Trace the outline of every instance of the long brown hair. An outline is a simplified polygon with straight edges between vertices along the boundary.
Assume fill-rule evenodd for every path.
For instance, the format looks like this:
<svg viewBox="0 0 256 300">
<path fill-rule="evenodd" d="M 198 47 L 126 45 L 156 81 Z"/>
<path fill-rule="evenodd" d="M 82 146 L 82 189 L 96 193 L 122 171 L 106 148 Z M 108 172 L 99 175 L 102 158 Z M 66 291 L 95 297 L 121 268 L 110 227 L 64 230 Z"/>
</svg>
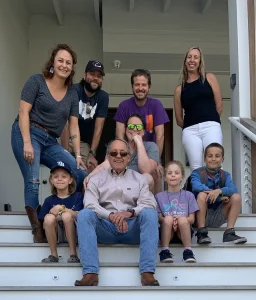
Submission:
<svg viewBox="0 0 256 300">
<path fill-rule="evenodd" d="M 203 83 L 205 80 L 205 66 L 204 57 L 202 51 L 199 47 L 191 47 L 186 53 L 184 58 L 183 65 L 180 72 L 180 81 L 181 87 L 184 87 L 185 82 L 188 80 L 188 73 L 186 65 L 186 60 L 188 55 L 190 51 L 195 49 L 199 51 L 200 55 L 200 61 L 198 70 L 198 74 L 199 74 L 202 81 Z"/>
<path fill-rule="evenodd" d="M 74 67 L 74 66 L 77 62 L 77 56 L 75 52 L 66 44 L 58 44 L 52 51 L 51 55 L 49 59 L 45 64 L 44 68 L 43 68 L 42 72 L 45 78 L 52 78 L 54 74 L 50 72 L 51 67 L 54 65 L 54 60 L 58 51 L 63 50 L 67 51 L 71 56 L 72 58 L 73 64 L 71 72 L 71 74 L 66 78 L 65 83 L 66 86 L 71 86 L 73 82 L 73 78 L 75 74 Z"/>
<path fill-rule="evenodd" d="M 69 174 L 72 180 L 72 181 L 70 185 L 69 183 L 68 190 L 69 195 L 73 194 L 76 190 L 76 181 L 73 175 Z M 54 172 L 52 174 L 51 172 L 49 179 L 51 190 L 52 195 L 57 195 L 57 191 L 56 187 L 52 184 L 51 179 Z"/>
</svg>

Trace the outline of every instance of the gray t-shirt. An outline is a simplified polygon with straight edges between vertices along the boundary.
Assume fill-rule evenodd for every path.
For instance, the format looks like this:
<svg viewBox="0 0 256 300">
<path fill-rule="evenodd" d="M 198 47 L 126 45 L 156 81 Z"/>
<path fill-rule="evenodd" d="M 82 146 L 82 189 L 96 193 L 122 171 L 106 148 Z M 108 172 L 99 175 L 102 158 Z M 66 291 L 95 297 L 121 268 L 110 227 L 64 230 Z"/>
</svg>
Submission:
<svg viewBox="0 0 256 300">
<path fill-rule="evenodd" d="M 159 150 L 157 144 L 153 142 L 143 142 L 146 152 L 149 158 L 150 159 L 154 160 L 157 162 L 159 162 Z M 138 165 L 138 154 L 136 150 L 131 156 L 131 157 L 130 161 L 128 165 L 128 169 L 132 169 L 138 172 L 139 172 Z"/>
<path fill-rule="evenodd" d="M 56 101 L 52 96 L 50 92 L 46 83 L 45 79 L 42 74 L 33 74 L 28 80 L 25 84 L 21 93 L 21 99 L 31 104 L 32 108 L 29 115 L 30 121 L 33 121 L 41 125 L 52 132 L 57 136 L 60 136 L 66 123 L 70 116 L 78 117 L 79 113 L 78 104 L 79 106 L 79 101 L 77 93 L 74 89 L 69 87 L 64 97 L 61 101 Z"/>
<path fill-rule="evenodd" d="M 196 200 L 193 193 L 183 190 L 178 191 L 180 192 L 173 192 L 175 193 L 167 192 L 168 191 L 161 192 L 155 195 L 155 197 L 157 201 L 157 212 L 162 213 L 166 216 L 184 216 L 188 217 L 189 215 L 190 214 L 195 212 L 199 210 L 199 208 Z"/>
</svg>

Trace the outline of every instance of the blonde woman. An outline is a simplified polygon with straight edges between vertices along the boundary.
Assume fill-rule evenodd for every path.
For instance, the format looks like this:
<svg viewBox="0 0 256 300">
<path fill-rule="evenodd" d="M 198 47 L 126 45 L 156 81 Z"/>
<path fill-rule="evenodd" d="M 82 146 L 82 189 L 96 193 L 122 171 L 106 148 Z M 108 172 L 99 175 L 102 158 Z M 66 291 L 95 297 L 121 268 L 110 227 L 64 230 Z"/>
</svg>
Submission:
<svg viewBox="0 0 256 300">
<path fill-rule="evenodd" d="M 177 125 L 183 129 L 182 134 L 182 142 L 188 157 L 190 167 L 191 171 L 202 166 L 203 164 L 203 152 L 206 147 L 213 142 L 216 142 L 222 145 L 222 132 L 220 123 L 220 117 L 223 107 L 221 92 L 218 82 L 214 74 L 205 72 L 205 68 L 203 55 L 201 49 L 197 47 L 193 47 L 188 50 L 185 56 L 181 72 L 181 77 L 180 84 L 176 87 L 174 95 L 174 106 Z"/>
</svg>

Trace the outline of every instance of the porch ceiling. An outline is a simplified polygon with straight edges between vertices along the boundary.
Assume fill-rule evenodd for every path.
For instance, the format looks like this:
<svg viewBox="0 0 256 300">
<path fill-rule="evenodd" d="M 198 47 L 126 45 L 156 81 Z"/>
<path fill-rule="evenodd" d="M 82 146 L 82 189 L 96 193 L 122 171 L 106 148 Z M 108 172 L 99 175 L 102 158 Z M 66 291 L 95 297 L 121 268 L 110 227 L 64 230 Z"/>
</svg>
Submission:
<svg viewBox="0 0 256 300">
<path fill-rule="evenodd" d="M 24 0 L 28 11 L 31 16 L 36 15 L 55 16 L 58 25 L 65 25 L 65 18 L 78 15 L 93 18 L 96 22 L 95 26 L 101 26 L 103 34 L 103 60 L 107 72 L 127 73 L 137 67 L 146 68 L 157 73 L 178 73 L 180 69 L 186 49 L 190 47 L 199 45 L 204 50 L 207 70 L 221 74 L 229 74 L 228 11 L 227 0 Z M 114 60 L 121 60 L 121 69 L 114 69 Z"/>
<path fill-rule="evenodd" d="M 68 15 L 81 14 L 94 16 L 94 5 L 98 3 L 104 3 L 112 5 L 115 4 L 115 6 L 125 10 L 129 13 L 141 8 L 145 8 L 147 10 L 160 11 L 163 13 L 170 13 L 177 5 L 181 6 L 188 7 L 192 10 L 203 14 L 210 10 L 214 10 L 216 6 L 222 5 L 223 9 L 227 10 L 227 0 L 57 0 L 62 10 L 64 15 Z M 24 0 L 26 4 L 28 10 L 30 14 L 39 14 L 54 15 L 55 13 L 54 4 L 55 0 Z"/>
</svg>

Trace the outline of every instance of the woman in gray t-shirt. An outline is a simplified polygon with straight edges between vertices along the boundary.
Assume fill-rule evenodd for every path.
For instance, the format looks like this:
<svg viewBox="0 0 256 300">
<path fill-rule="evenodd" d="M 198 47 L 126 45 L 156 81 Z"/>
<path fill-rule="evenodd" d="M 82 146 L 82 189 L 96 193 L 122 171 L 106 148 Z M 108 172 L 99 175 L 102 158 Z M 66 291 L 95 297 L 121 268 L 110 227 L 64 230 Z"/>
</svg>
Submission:
<svg viewBox="0 0 256 300">
<path fill-rule="evenodd" d="M 81 159 L 80 150 L 80 136 L 78 124 L 78 105 L 79 101 L 76 91 L 71 88 L 74 72 L 74 66 L 77 61 L 75 52 L 66 44 L 59 44 L 52 52 L 50 57 L 46 64 L 42 74 L 35 74 L 30 77 L 23 88 L 19 108 L 19 114 L 12 127 L 12 148 L 16 159 L 18 163 L 24 179 L 25 208 L 33 230 L 34 238 L 34 242 L 44 242 L 45 240 L 41 224 L 38 220 L 37 215 L 39 209 L 38 192 L 40 183 L 39 179 L 40 163 L 50 168 L 57 163 L 61 165 L 62 163 L 70 165 L 73 174 L 76 179 L 78 189 L 82 187 L 82 183 L 87 173 L 79 167 L 85 167 Z M 57 139 L 60 135 L 67 121 L 69 121 L 69 126 L 70 134 L 76 154 L 76 159 L 58 143 Z"/>
</svg>

